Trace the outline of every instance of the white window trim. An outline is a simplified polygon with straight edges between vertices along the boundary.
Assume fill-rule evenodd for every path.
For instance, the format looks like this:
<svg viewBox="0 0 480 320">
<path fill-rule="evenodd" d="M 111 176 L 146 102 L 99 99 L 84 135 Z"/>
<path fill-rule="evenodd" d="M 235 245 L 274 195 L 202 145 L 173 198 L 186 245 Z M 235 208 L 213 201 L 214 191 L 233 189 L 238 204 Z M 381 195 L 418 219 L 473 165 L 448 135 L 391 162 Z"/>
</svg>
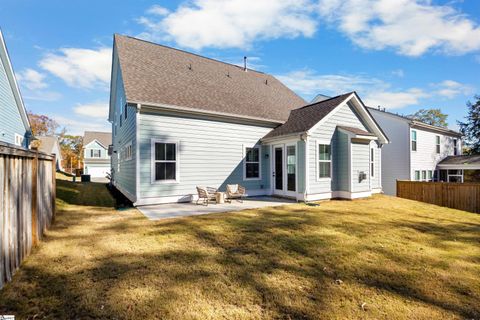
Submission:
<svg viewBox="0 0 480 320">
<path fill-rule="evenodd" d="M 315 145 L 316 155 L 315 157 L 316 161 L 316 181 L 318 182 L 327 181 L 331 181 L 333 176 L 333 148 L 330 140 L 316 140 L 316 147 Z M 320 178 L 319 175 L 319 163 L 320 161 L 325 162 L 330 162 L 330 177 L 324 177 Z M 321 144 L 330 146 L 330 160 L 319 160 L 319 145 Z"/>
<path fill-rule="evenodd" d="M 180 182 L 180 169 L 179 171 L 180 163 L 180 159 L 179 148 L 180 142 L 175 140 L 155 139 L 151 138 L 151 184 L 175 184 Z M 176 179 L 164 180 L 155 180 L 155 143 L 164 143 L 175 144 L 176 160 L 175 159 L 176 167 L 175 165 L 176 170 L 175 175 Z"/>
<path fill-rule="evenodd" d="M 14 144 L 18 146 L 23 146 L 24 138 L 25 137 L 19 134 L 15 133 L 14 136 Z M 17 140 L 17 138 L 20 142 L 18 144 Z"/>
<path fill-rule="evenodd" d="M 256 144 L 252 145 L 247 144 L 243 144 L 242 146 L 243 150 L 242 154 L 243 164 L 243 180 L 246 181 L 255 181 L 262 180 L 262 150 L 261 145 Z M 247 178 L 246 175 L 246 163 L 247 165 L 246 156 L 246 149 L 248 148 L 258 148 L 259 150 L 259 162 L 258 160 L 259 166 L 259 177 L 255 178 Z"/>
<path fill-rule="evenodd" d="M 427 181 L 428 177 L 428 173 L 427 170 L 421 170 L 421 181 Z M 425 172 L 425 176 L 424 174 Z"/>
<path fill-rule="evenodd" d="M 129 161 L 132 160 L 133 156 L 132 141 L 130 141 L 125 145 L 124 149 L 125 147 L 125 161 Z M 128 155 L 128 150 L 130 147 L 130 155 Z"/>
<path fill-rule="evenodd" d="M 87 151 L 88 157 L 86 158 L 95 159 L 101 159 L 102 157 L 102 149 L 96 148 L 88 148 L 88 153 Z M 95 151 L 99 151 L 100 153 L 99 157 L 94 157 L 93 155 Z"/>
<path fill-rule="evenodd" d="M 418 134 L 417 130 L 411 129 L 410 132 L 410 151 L 413 152 L 417 152 L 418 148 Z M 416 145 L 415 150 L 413 150 L 413 141 L 415 141 Z M 415 140 L 413 140 L 412 133 L 415 132 Z"/>
<path fill-rule="evenodd" d="M 413 173 L 413 181 L 422 181 L 421 180 L 421 170 L 414 170 Z M 416 172 L 419 172 L 419 179 L 417 180 L 416 177 Z"/>
<path fill-rule="evenodd" d="M 285 192 L 288 194 L 296 194 L 298 191 L 298 151 L 297 142 L 291 142 L 293 143 L 289 143 L 285 144 L 285 169 L 284 167 L 285 174 L 285 178 L 284 176 L 285 182 Z M 295 191 L 288 190 L 288 162 L 287 164 L 288 159 L 287 148 L 292 145 L 295 149 Z"/>
<path fill-rule="evenodd" d="M 369 170 L 370 172 L 370 176 L 371 178 L 375 178 L 375 171 L 376 167 L 375 158 L 375 150 L 374 146 L 370 146 L 370 166 Z M 372 168 L 372 164 L 373 166 L 373 171 Z"/>
<path fill-rule="evenodd" d="M 441 154 L 441 136 L 439 135 L 435 135 L 435 148 L 436 148 L 435 150 L 436 154 Z M 437 139 L 438 137 L 438 141 L 437 143 Z M 438 150 L 437 148 L 438 146 Z"/>
</svg>

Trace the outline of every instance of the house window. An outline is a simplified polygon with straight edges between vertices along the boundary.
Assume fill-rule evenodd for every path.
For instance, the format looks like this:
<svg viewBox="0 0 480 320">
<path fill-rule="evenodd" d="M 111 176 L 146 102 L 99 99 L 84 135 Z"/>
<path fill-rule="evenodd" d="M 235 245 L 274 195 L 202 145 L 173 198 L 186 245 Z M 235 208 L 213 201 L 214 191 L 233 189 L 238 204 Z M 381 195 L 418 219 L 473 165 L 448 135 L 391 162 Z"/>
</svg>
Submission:
<svg viewBox="0 0 480 320">
<path fill-rule="evenodd" d="M 427 175 L 426 170 L 422 170 L 422 181 L 426 181 L 427 177 Z"/>
<path fill-rule="evenodd" d="M 417 151 L 417 134 L 416 130 L 412 130 L 411 133 L 411 150 L 413 151 Z"/>
<path fill-rule="evenodd" d="M 158 142 L 154 141 L 152 145 L 153 149 L 152 151 L 153 165 L 153 181 L 157 181 L 170 182 L 177 181 L 178 176 L 177 172 L 178 168 L 177 157 L 177 143 L 172 143 Z"/>
<path fill-rule="evenodd" d="M 101 156 L 101 150 L 97 149 L 91 149 L 90 152 L 90 157 L 93 158 L 100 158 Z"/>
<path fill-rule="evenodd" d="M 126 103 L 125 102 L 124 109 L 124 116 L 126 120 L 127 118 L 127 108 L 128 104 Z"/>
<path fill-rule="evenodd" d="M 420 171 L 419 170 L 415 170 L 415 181 L 420 181 Z"/>
<path fill-rule="evenodd" d="M 259 179 L 260 177 L 260 149 L 259 147 L 255 147 L 249 148 L 248 146 L 245 150 L 244 173 L 245 173 L 244 178 L 247 179 Z"/>
<path fill-rule="evenodd" d="M 371 177 L 374 177 L 374 168 L 375 170 L 374 165 L 375 167 L 374 162 L 374 148 L 371 148 L 370 157 L 370 167 Z"/>
<path fill-rule="evenodd" d="M 331 178 L 331 146 L 327 144 L 319 144 L 318 147 L 318 178 Z"/>
<path fill-rule="evenodd" d="M 433 171 L 432 170 L 428 170 L 428 181 L 432 181 L 433 177 Z"/>
<path fill-rule="evenodd" d="M 439 154 L 440 154 L 440 136 L 437 135 L 436 138 L 436 153 Z"/>
<path fill-rule="evenodd" d="M 122 121 L 123 117 L 122 119 L 122 114 L 120 114 L 119 123 L 120 121 L 120 127 L 122 127 Z"/>
<path fill-rule="evenodd" d="M 455 156 L 458 155 L 457 139 L 453 139 L 453 143 L 454 153 Z"/>
<path fill-rule="evenodd" d="M 124 153 L 124 157 L 127 161 L 132 159 L 132 144 L 130 141 L 125 147 Z"/>
<path fill-rule="evenodd" d="M 18 146 L 22 146 L 23 145 L 24 137 L 22 135 L 18 134 L 15 133 L 14 142 L 14 144 Z"/>
</svg>

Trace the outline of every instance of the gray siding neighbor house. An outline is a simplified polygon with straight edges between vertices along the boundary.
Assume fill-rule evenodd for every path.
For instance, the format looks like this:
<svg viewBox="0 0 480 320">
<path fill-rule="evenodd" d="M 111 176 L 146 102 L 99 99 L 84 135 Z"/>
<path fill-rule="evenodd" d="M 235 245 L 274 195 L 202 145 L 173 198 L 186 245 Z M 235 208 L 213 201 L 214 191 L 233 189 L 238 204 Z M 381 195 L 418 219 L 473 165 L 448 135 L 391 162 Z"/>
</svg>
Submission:
<svg viewBox="0 0 480 320">
<path fill-rule="evenodd" d="M 396 195 L 396 180 L 436 181 L 453 182 L 463 182 L 464 171 L 465 167 L 460 160 L 452 160 L 462 156 L 462 135 L 455 131 L 445 128 L 427 124 L 402 116 L 379 109 L 369 108 L 369 111 L 392 141 L 382 152 L 382 183 L 385 194 Z"/>
<path fill-rule="evenodd" d="M 28 148 L 32 135 L 30 125 L 24 105 L 15 76 L 3 36 L 0 30 L 0 141 L 26 148 Z"/>
<path fill-rule="evenodd" d="M 197 199 L 196 186 L 211 186 L 225 192 L 227 184 L 240 184 L 246 187 L 248 196 L 275 195 L 306 201 L 319 199 L 364 197 L 381 191 L 381 148 L 389 140 L 367 110 L 357 94 L 353 92 L 309 104 L 271 75 L 130 37 L 114 35 L 109 121 L 112 125 L 112 183 L 136 205 L 191 201 Z"/>
</svg>

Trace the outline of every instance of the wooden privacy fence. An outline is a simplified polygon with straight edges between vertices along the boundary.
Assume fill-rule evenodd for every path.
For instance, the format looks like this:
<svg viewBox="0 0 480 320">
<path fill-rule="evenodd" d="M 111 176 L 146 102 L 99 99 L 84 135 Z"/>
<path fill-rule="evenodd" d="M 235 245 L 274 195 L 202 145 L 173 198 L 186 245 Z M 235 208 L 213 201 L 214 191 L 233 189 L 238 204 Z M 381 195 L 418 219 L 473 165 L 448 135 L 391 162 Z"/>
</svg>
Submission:
<svg viewBox="0 0 480 320">
<path fill-rule="evenodd" d="M 55 156 L 24 149 L 0 142 L 0 289 L 7 282 L 11 280 L 12 276 L 23 260 L 30 253 L 32 246 L 36 245 L 41 238 L 44 232 L 50 225 L 55 215 Z"/>
<path fill-rule="evenodd" d="M 397 180 L 397 196 L 403 198 L 414 200 L 451 208 L 472 212 L 480 213 L 480 183 L 456 183 L 434 182 L 429 182 L 407 181 Z"/>
</svg>

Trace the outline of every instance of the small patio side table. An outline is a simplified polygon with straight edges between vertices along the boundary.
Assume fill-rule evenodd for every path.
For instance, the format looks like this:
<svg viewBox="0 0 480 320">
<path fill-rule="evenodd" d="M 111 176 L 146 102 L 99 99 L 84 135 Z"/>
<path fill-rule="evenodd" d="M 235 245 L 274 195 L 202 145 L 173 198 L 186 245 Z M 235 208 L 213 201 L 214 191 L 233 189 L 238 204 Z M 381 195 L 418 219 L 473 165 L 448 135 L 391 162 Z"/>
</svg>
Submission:
<svg viewBox="0 0 480 320">
<path fill-rule="evenodd" d="M 216 197 L 216 203 L 219 204 L 224 204 L 225 202 L 225 193 L 223 192 L 217 192 L 215 193 Z"/>
</svg>

